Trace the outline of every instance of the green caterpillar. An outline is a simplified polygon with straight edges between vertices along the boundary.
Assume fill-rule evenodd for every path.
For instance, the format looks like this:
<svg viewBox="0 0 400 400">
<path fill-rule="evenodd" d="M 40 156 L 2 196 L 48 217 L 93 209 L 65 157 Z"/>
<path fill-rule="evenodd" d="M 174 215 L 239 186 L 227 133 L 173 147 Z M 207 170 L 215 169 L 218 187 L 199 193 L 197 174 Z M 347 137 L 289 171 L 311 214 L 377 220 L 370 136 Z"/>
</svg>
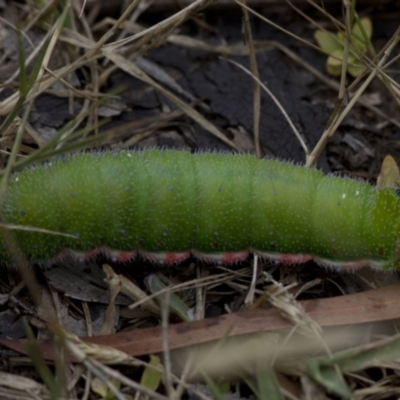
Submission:
<svg viewBox="0 0 400 400">
<path fill-rule="evenodd" d="M 377 189 L 364 182 L 324 175 L 316 169 L 309 169 L 276 160 L 258 159 L 253 156 L 216 153 L 197 153 L 152 149 L 154 150 L 87 153 L 70 156 L 11 175 L 3 205 L 2 214 L 4 223 L 35 228 L 31 230 L 13 230 L 19 246 L 32 263 L 47 263 L 69 250 L 87 257 L 103 252 L 118 261 L 130 260 L 137 252 L 150 259 L 168 264 L 182 261 L 192 254 L 207 261 L 227 263 L 243 260 L 251 252 L 282 262 L 297 263 L 312 259 L 323 265 L 342 268 L 355 268 L 366 265 L 382 269 L 397 268 L 400 258 L 400 203 L 399 190 L 388 188 Z M 0 253 L 0 259 L 7 264 L 12 260 L 4 241 Z M 70 235 L 58 235 L 40 232 L 38 228 Z"/>
</svg>

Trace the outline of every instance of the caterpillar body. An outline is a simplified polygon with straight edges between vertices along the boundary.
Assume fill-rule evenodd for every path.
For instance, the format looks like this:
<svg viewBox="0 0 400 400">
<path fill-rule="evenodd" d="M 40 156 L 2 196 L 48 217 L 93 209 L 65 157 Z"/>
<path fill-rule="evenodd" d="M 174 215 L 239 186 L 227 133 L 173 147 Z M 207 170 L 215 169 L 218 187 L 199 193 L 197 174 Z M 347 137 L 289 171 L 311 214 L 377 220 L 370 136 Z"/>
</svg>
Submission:
<svg viewBox="0 0 400 400">
<path fill-rule="evenodd" d="M 395 188 L 378 189 L 364 182 L 325 175 L 315 169 L 309 169 L 276 160 L 258 159 L 253 156 L 216 153 L 197 153 L 152 149 L 153 150 L 88 153 L 73 155 L 15 173 L 10 178 L 2 209 L 3 222 L 11 225 L 33 228 L 13 231 L 20 248 L 32 263 L 45 264 L 69 250 L 89 258 L 102 251 L 117 261 L 129 260 L 139 252 L 146 258 L 168 264 L 182 261 L 192 255 L 207 261 L 230 263 L 245 259 L 250 252 L 285 263 L 299 263 L 312 259 L 323 265 L 341 268 L 356 268 L 366 265 L 382 269 L 396 268 L 400 260 L 400 196 Z M 12 259 L 4 240 L 0 250 L 0 260 L 8 265 Z M 47 233 L 39 229 L 62 233 L 60 235 Z"/>
</svg>

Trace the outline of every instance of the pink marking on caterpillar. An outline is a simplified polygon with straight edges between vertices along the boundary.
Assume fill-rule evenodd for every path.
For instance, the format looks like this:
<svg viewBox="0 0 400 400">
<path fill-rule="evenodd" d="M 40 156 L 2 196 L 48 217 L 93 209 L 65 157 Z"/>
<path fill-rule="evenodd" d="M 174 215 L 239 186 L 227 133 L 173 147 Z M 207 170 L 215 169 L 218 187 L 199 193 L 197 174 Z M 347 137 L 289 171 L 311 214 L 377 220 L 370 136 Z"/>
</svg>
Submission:
<svg viewBox="0 0 400 400">
<path fill-rule="evenodd" d="M 137 252 L 135 251 L 126 251 L 112 250 L 111 252 L 112 256 L 112 260 L 116 262 L 120 262 L 122 263 L 127 262 L 133 260 L 136 256 Z"/>
</svg>

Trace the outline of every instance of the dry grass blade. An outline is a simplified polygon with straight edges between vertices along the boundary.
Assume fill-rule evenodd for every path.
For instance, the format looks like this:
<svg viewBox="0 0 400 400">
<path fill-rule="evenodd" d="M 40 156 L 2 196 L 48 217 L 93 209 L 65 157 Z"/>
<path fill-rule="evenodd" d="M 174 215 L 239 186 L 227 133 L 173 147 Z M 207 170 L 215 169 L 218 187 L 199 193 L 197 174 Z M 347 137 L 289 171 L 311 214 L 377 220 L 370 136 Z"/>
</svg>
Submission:
<svg viewBox="0 0 400 400">
<path fill-rule="evenodd" d="M 161 400 L 165 400 L 168 398 L 161 395 L 156 392 L 145 387 L 130 379 L 118 372 L 106 366 L 106 360 L 99 362 L 94 358 L 88 356 L 88 352 L 95 356 L 101 358 L 105 356 L 120 363 L 128 358 L 123 354 L 118 355 L 113 349 L 109 352 L 103 348 L 99 351 L 95 348 L 85 346 L 80 340 L 72 338 L 72 340 L 66 340 L 66 346 L 73 356 L 82 363 L 96 376 L 103 382 L 106 384 L 109 389 L 118 399 L 125 400 L 125 396 L 111 383 L 110 378 L 114 379 L 119 382 L 148 396 L 153 399 Z M 140 362 L 138 363 L 129 361 L 130 364 L 144 365 Z M 122 358 L 119 362 L 117 361 L 121 356 Z"/>
<path fill-rule="evenodd" d="M 334 120 L 332 125 L 323 133 L 319 142 L 311 153 L 307 161 L 306 166 L 314 166 L 319 157 L 327 142 L 333 135 L 336 131 L 339 126 L 354 106 L 358 99 L 364 92 L 371 82 L 373 78 L 377 75 L 391 53 L 397 45 L 400 40 L 400 29 L 399 27 L 394 35 L 390 44 L 379 62 L 366 79 L 361 86 L 353 96 L 347 105 L 342 111 L 338 117 Z"/>
<path fill-rule="evenodd" d="M 271 303 L 275 308 L 279 309 L 284 317 L 289 320 L 296 330 L 298 329 L 301 333 L 310 336 L 319 336 L 322 332 L 322 328 L 314 321 L 310 317 L 305 311 L 302 306 L 298 303 L 290 292 L 291 287 L 283 287 L 283 285 L 275 281 L 272 277 L 267 275 L 266 279 L 272 283 L 272 285 L 268 287 L 264 295 L 260 297 L 259 302 L 265 300 Z"/>
<path fill-rule="evenodd" d="M 271 92 L 265 84 L 260 81 L 257 77 L 252 75 L 250 71 L 249 71 L 244 67 L 236 62 L 231 60 L 227 60 L 238 67 L 251 76 L 253 80 L 257 82 L 260 87 L 269 95 L 281 112 L 290 126 L 302 147 L 307 158 L 309 154 L 309 151 L 306 144 L 303 139 L 301 135 L 292 121 L 284 108 L 280 103 L 276 96 Z"/>
<path fill-rule="evenodd" d="M 254 117 L 253 130 L 256 154 L 258 158 L 262 157 L 259 139 L 260 122 L 261 92 L 259 83 L 259 73 L 257 63 L 256 54 L 254 46 L 254 42 L 252 37 L 250 21 L 248 12 L 246 8 L 243 8 L 244 20 L 243 22 L 244 26 L 244 32 L 246 41 L 249 51 L 250 63 L 252 75 L 256 78 L 253 81 L 253 97 Z M 247 0 L 241 0 L 241 3 L 245 4 Z"/>
<path fill-rule="evenodd" d="M 335 91 L 339 91 L 340 85 L 337 81 L 329 78 L 309 63 L 302 59 L 295 53 L 288 48 L 284 46 L 280 43 L 275 41 L 269 41 L 270 45 L 277 48 L 289 57 L 294 61 L 309 71 L 328 87 Z M 386 113 L 381 109 L 366 101 L 362 97 L 358 99 L 358 103 L 367 109 L 371 111 L 385 120 L 396 126 L 400 128 L 400 122 Z M 350 90 L 350 86 L 348 89 Z"/>
<path fill-rule="evenodd" d="M 99 345 L 82 341 L 81 339 L 70 333 L 66 333 L 66 346 L 72 350 L 71 353 L 81 361 L 88 357 L 93 360 L 102 364 L 106 364 L 110 365 L 117 364 L 125 364 L 135 366 L 140 366 L 143 364 L 138 360 L 136 360 L 127 354 L 117 350 L 113 347 Z"/>
<path fill-rule="evenodd" d="M 110 52 L 106 52 L 105 55 L 107 57 L 112 61 L 122 70 L 154 87 L 157 90 L 172 101 L 190 117 L 215 136 L 232 148 L 238 151 L 240 150 L 237 145 L 236 145 L 224 135 L 211 123 L 203 116 L 192 107 L 167 90 L 156 82 L 141 70 L 137 65 L 123 57 L 115 53 Z"/>
<path fill-rule="evenodd" d="M 4 372 L 0 372 L 0 397 L 4 399 L 27 399 L 30 394 L 34 395 L 36 398 L 47 399 L 50 397 L 49 392 L 45 386 L 28 377 L 18 376 L 14 374 Z"/>
<path fill-rule="evenodd" d="M 277 47 L 287 54 L 297 62 L 305 66 L 310 71 L 329 86 L 339 91 L 338 99 L 344 99 L 344 85 L 345 79 L 343 73 L 340 85 L 324 76 L 316 69 L 305 61 L 301 59 L 294 53 L 278 42 L 269 41 L 271 44 Z M 368 66 L 371 72 L 368 79 L 369 83 L 375 76 L 385 75 L 382 70 L 389 55 L 388 48 L 393 50 L 397 43 L 397 34 L 396 32 L 385 47 L 383 55 L 377 67 L 370 60 Z M 354 106 L 355 103 L 358 102 L 395 125 L 400 126 L 399 122 L 376 107 L 360 99 L 360 96 L 368 85 L 363 85 L 353 97 L 354 100 L 351 105 L 347 105 L 345 114 L 347 115 Z M 308 166 L 314 165 L 318 159 L 318 156 L 325 147 L 327 142 L 327 136 L 331 137 L 345 117 L 343 109 L 339 117 L 337 113 L 340 108 L 338 108 L 333 119 L 336 128 L 329 134 L 324 133 L 319 144 L 313 152 L 312 156 L 307 163 Z M 291 36 L 300 42 L 304 43 L 307 47 L 311 47 L 321 52 L 321 50 L 313 44 L 283 28 L 247 6 L 242 4 L 241 6 L 261 20 Z M 327 12 L 311 1 L 314 7 L 319 8 L 323 14 L 327 15 L 331 18 Z M 338 24 L 343 28 L 345 25 Z M 239 4 L 239 0 L 234 0 Z M 353 87 L 350 85 L 349 90 Z M 334 20 L 335 24 L 338 21 Z"/>
<path fill-rule="evenodd" d="M 129 279 L 122 275 L 117 275 L 109 265 L 103 265 L 103 269 L 110 280 L 118 280 L 121 292 L 131 299 L 135 302 L 140 302 L 142 308 L 146 309 L 152 313 L 157 316 L 161 314 L 160 309 L 157 303 L 153 299 L 149 298 L 148 294 L 142 290 Z"/>
<path fill-rule="evenodd" d="M 137 39 L 145 37 L 146 40 L 138 41 L 132 49 L 134 51 L 144 52 L 143 45 L 146 42 L 151 42 L 154 38 L 158 41 L 165 36 L 169 35 L 174 29 L 201 9 L 206 7 L 214 2 L 214 0 L 197 0 L 186 7 L 179 12 L 155 25 L 150 28 L 143 30 L 139 33 L 128 38 L 122 39 L 117 42 L 108 44 L 103 47 L 103 52 L 105 53 L 114 51 L 122 46 L 124 46 Z"/>
</svg>

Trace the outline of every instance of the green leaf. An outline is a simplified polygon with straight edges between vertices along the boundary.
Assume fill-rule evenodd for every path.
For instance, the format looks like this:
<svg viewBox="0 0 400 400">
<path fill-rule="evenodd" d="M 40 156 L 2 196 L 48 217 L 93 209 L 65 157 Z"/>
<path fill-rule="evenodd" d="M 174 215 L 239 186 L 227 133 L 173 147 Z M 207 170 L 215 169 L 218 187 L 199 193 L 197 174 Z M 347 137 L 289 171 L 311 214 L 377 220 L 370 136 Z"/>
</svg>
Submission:
<svg viewBox="0 0 400 400">
<path fill-rule="evenodd" d="M 322 385 L 328 390 L 343 398 L 351 398 L 351 393 L 341 375 L 341 371 L 348 372 L 355 372 L 386 363 L 395 362 L 400 356 L 400 336 L 396 335 L 379 341 L 336 353 L 330 358 L 325 357 L 321 359 L 311 359 L 306 364 L 306 371 L 313 379 Z"/>
<path fill-rule="evenodd" d="M 352 37 L 356 38 L 358 40 L 364 39 L 364 42 L 367 42 L 372 36 L 372 24 L 371 19 L 367 17 L 357 20 L 352 30 Z"/>
<path fill-rule="evenodd" d="M 372 35 L 372 21 L 368 18 L 364 18 L 360 19 L 357 19 L 352 29 L 351 38 L 351 46 L 350 44 L 351 53 L 348 58 L 347 72 L 353 77 L 357 77 L 364 71 L 365 67 L 364 63 L 357 57 L 357 53 L 365 54 L 370 43 L 370 39 Z M 329 54 L 326 64 L 326 69 L 329 74 L 333 76 L 340 76 L 343 62 L 343 48 L 346 38 L 343 32 L 336 33 L 319 30 L 315 32 L 314 36 L 319 46 L 323 50 Z"/>
<path fill-rule="evenodd" d="M 63 397 L 64 389 L 65 389 L 61 383 L 62 381 L 59 376 L 55 376 L 44 359 L 43 354 L 39 347 L 38 343 L 33 332 L 31 328 L 28 324 L 25 324 L 25 328 L 27 339 L 26 347 L 27 353 L 33 364 L 37 372 L 44 383 L 48 388 L 52 394 L 52 398 L 58 398 Z M 61 349 L 56 349 L 59 351 L 58 354 L 62 354 Z"/>
<path fill-rule="evenodd" d="M 355 78 L 359 76 L 365 69 L 365 65 L 353 56 L 349 56 L 349 63 L 347 67 L 347 71 L 351 76 Z"/>
<path fill-rule="evenodd" d="M 203 376 L 207 386 L 215 399 L 218 400 L 225 400 L 226 396 L 225 397 L 226 391 L 226 384 L 224 383 L 220 385 L 212 380 L 208 375 L 204 373 Z"/>
<path fill-rule="evenodd" d="M 313 379 L 324 387 L 327 391 L 336 395 L 344 399 L 352 399 L 352 394 L 346 383 L 343 378 L 343 377 L 333 365 L 325 365 L 324 360 L 316 360 L 314 359 L 309 362 L 307 366 L 307 372 Z"/>
<path fill-rule="evenodd" d="M 268 368 L 259 365 L 257 369 L 257 378 L 258 388 L 259 392 L 257 396 L 260 400 L 284 400 L 284 397 L 280 389 L 280 386 L 278 380 L 274 371 L 272 368 Z"/>
<path fill-rule="evenodd" d="M 345 44 L 346 36 L 343 34 L 345 33 L 339 32 L 337 34 L 337 38 L 340 43 L 342 44 L 341 48 L 343 48 L 344 42 Z"/>
<path fill-rule="evenodd" d="M 318 30 L 314 33 L 314 37 L 318 44 L 321 49 L 330 54 L 331 54 L 337 50 L 341 49 L 342 47 L 338 40 L 337 35 L 336 36 L 333 32 Z"/>
<path fill-rule="evenodd" d="M 343 62 L 343 54 L 344 56 L 343 48 L 342 48 L 333 52 L 328 58 L 326 64 L 326 69 L 329 74 L 333 76 L 340 76 Z"/>
<path fill-rule="evenodd" d="M 153 391 L 157 390 L 160 384 L 162 375 L 161 372 L 152 367 L 156 367 L 162 363 L 160 363 L 160 359 L 158 356 L 150 355 L 150 361 L 149 363 L 151 367 L 147 367 L 144 371 L 142 375 L 140 383 L 141 383 L 141 385 Z"/>
<path fill-rule="evenodd" d="M 380 188 L 388 187 L 389 188 L 398 188 L 400 185 L 400 171 L 398 166 L 395 160 L 391 155 L 387 155 L 384 159 L 381 166 L 381 170 L 379 175 L 377 179 L 377 187 Z"/>
<path fill-rule="evenodd" d="M 400 336 L 396 335 L 370 344 L 361 346 L 358 348 L 354 348 L 337 353 L 330 359 L 321 360 L 320 362 L 330 366 L 337 365 L 345 372 L 355 372 L 384 363 L 393 362 L 400 358 Z"/>
<path fill-rule="evenodd" d="M 104 380 L 101 379 L 96 377 L 92 379 L 91 384 L 91 390 L 95 393 L 100 396 L 101 399 L 108 400 L 113 400 L 116 398 L 114 394 L 109 388 L 107 384 Z M 111 379 L 110 383 L 118 390 L 120 389 L 121 383 L 121 382 L 115 379 Z"/>
<path fill-rule="evenodd" d="M 364 18 L 360 20 L 357 20 L 353 28 L 352 33 L 352 45 L 364 54 L 366 53 L 368 45 L 370 44 L 370 40 L 372 33 L 372 21 L 368 18 Z"/>
<path fill-rule="evenodd" d="M 184 321 L 188 322 L 193 320 L 191 313 L 191 309 L 186 304 L 178 295 L 174 293 L 170 293 L 169 302 L 170 311 Z M 145 284 L 148 290 L 153 294 L 167 290 L 167 285 L 163 282 L 167 282 L 168 280 L 164 275 L 160 274 L 151 274 L 145 278 Z M 156 299 L 160 304 L 164 301 L 164 296 L 157 296 Z"/>
</svg>

